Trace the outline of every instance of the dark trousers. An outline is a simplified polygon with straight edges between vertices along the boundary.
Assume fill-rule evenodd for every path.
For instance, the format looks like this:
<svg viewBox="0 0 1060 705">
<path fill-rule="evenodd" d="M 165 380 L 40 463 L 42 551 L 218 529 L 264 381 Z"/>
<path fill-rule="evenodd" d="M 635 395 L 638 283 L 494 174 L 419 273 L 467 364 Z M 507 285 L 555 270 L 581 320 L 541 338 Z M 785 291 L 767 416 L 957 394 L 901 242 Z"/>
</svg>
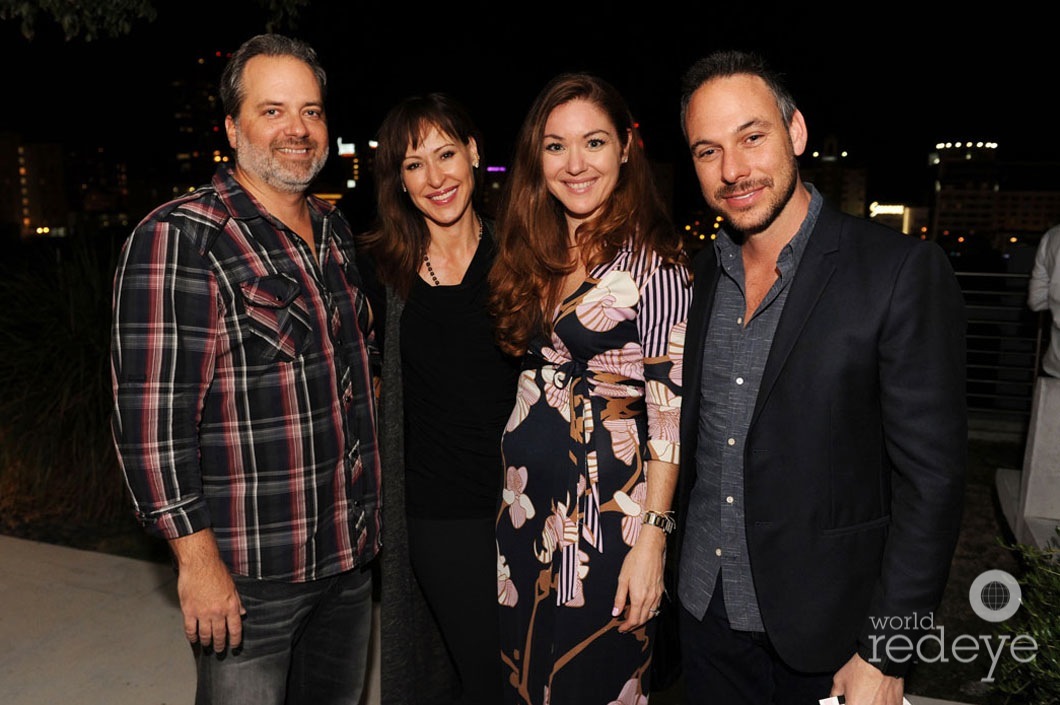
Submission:
<svg viewBox="0 0 1060 705">
<path fill-rule="evenodd" d="M 502 701 L 501 689 L 502 683 L 497 592 L 497 556 L 494 519 L 429 519 L 408 517 L 409 552 L 413 569 L 439 627 L 460 679 L 461 693 L 456 703 L 460 705 L 496 705 Z"/>
<path fill-rule="evenodd" d="M 216 655 L 212 649 L 196 649 L 197 675 L 196 705 L 359 705 L 365 680 L 372 623 L 372 583 L 370 570 L 355 569 L 336 576 L 305 583 L 286 583 L 233 577 L 246 613 L 243 619 L 243 643 L 239 648 Z"/>
<path fill-rule="evenodd" d="M 781 660 L 765 633 L 734 630 L 729 625 L 719 576 L 708 610 L 701 621 L 682 607 L 680 618 L 683 671 L 687 705 L 817 705 L 819 700 L 829 696 L 833 673 L 810 674 L 794 671 Z"/>
</svg>

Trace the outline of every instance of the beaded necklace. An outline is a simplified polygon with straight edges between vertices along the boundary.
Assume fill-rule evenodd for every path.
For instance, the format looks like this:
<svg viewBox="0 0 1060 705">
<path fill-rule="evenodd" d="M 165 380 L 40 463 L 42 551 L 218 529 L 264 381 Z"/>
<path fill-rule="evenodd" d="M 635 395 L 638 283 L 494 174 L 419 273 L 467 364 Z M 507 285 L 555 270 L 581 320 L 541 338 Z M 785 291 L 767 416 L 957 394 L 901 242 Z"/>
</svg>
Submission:
<svg viewBox="0 0 1060 705">
<path fill-rule="evenodd" d="M 434 271 L 428 254 L 425 250 L 424 257 L 424 262 L 434 286 L 441 286 L 440 282 Z M 483 232 L 483 223 L 481 218 L 479 218 L 479 226 L 478 239 L 481 239 Z"/>
</svg>

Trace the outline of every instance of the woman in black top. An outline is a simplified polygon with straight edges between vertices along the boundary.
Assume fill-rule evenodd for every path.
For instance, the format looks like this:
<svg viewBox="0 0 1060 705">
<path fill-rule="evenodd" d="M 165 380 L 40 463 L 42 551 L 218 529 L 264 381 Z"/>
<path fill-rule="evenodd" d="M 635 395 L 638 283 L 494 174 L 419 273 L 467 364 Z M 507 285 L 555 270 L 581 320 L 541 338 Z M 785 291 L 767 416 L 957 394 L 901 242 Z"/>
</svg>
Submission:
<svg viewBox="0 0 1060 705">
<path fill-rule="evenodd" d="M 499 439 L 513 404 L 519 363 L 497 348 L 487 310 L 487 277 L 494 255 L 493 224 L 473 204 L 481 151 L 478 133 L 464 109 L 447 95 L 434 93 L 405 99 L 390 110 L 379 129 L 376 155 L 377 223 L 362 240 L 367 276 L 378 280 L 371 295 L 384 350 L 379 414 L 383 462 L 383 537 L 381 595 L 382 703 L 495 704 L 501 700 L 494 525 L 503 478 Z"/>
</svg>

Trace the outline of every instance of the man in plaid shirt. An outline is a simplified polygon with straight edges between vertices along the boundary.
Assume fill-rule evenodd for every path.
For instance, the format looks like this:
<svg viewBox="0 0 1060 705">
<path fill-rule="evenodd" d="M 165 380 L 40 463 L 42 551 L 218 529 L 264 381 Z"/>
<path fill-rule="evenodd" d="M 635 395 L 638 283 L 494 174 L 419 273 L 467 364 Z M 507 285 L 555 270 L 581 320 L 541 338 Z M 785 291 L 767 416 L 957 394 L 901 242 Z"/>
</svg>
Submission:
<svg viewBox="0 0 1060 705">
<path fill-rule="evenodd" d="M 198 678 L 196 704 L 357 704 L 366 672 L 372 608 L 370 563 L 380 547 L 379 467 L 372 374 L 379 369 L 369 307 L 361 290 L 350 227 L 339 210 L 306 192 L 329 156 L 325 104 L 326 75 L 311 47 L 297 40 L 271 34 L 251 38 L 233 55 L 220 80 L 226 132 L 235 154 L 235 168 L 220 167 L 210 184 L 159 207 L 137 226 L 125 245 L 115 278 L 112 338 L 113 431 L 122 469 L 138 518 L 147 530 L 167 540 L 173 551 L 186 636 L 195 648 Z"/>
</svg>

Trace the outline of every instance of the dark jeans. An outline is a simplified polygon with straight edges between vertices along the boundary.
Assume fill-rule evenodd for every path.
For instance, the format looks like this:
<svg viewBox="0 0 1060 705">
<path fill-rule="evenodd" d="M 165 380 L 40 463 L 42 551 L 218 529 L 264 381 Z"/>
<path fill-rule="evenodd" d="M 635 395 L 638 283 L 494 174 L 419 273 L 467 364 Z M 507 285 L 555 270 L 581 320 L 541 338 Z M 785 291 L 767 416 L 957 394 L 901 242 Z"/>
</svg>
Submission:
<svg viewBox="0 0 1060 705">
<path fill-rule="evenodd" d="M 358 705 L 365 679 L 372 622 L 372 583 L 370 570 L 355 569 L 340 575 L 306 583 L 286 583 L 234 577 L 246 614 L 243 619 L 243 642 L 240 648 L 217 655 L 210 649 L 196 651 L 197 675 L 196 705 Z"/>
<path fill-rule="evenodd" d="M 683 670 L 687 705 L 817 705 L 820 699 L 829 697 L 833 673 L 811 674 L 794 671 L 781 660 L 765 633 L 734 630 L 729 625 L 719 576 L 709 608 L 701 621 L 682 607 L 680 619 Z"/>
</svg>

